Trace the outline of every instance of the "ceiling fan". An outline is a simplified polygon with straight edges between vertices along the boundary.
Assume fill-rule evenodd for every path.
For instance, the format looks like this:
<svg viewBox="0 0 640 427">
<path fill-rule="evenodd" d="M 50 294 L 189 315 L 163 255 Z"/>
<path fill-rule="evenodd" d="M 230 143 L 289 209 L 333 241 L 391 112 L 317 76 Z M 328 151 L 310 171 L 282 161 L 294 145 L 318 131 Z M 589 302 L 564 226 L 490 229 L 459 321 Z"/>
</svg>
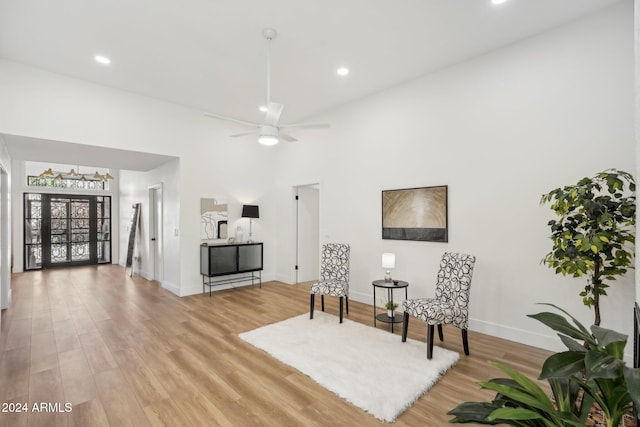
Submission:
<svg viewBox="0 0 640 427">
<path fill-rule="evenodd" d="M 277 34 L 276 29 L 266 28 L 262 32 L 264 38 L 268 40 L 267 55 L 267 90 L 265 118 L 263 123 L 254 123 L 234 118 L 211 113 L 205 113 L 205 116 L 234 122 L 255 128 L 251 131 L 230 135 L 235 138 L 253 134 L 259 134 L 258 142 L 264 145 L 274 145 L 278 143 L 280 139 L 291 142 L 297 141 L 297 139 L 280 131 L 284 129 L 297 128 L 329 128 L 330 124 L 316 124 L 308 123 L 286 124 L 279 124 L 279 120 L 284 107 L 281 103 L 271 102 L 270 93 L 270 79 L 271 75 L 270 68 L 270 50 L 271 42 L 276 38 Z"/>
</svg>

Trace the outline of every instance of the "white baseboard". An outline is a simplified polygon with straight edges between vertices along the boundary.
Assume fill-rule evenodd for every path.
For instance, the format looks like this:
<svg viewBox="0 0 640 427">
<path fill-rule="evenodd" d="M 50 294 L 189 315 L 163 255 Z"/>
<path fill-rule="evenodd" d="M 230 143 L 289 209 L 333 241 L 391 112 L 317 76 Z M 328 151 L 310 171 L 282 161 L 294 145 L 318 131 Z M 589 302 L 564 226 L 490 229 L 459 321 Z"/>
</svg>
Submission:
<svg viewBox="0 0 640 427">
<path fill-rule="evenodd" d="M 498 324 L 478 320 L 474 319 L 470 319 L 470 330 L 480 332 L 489 335 L 555 352 L 567 351 L 567 347 L 563 344 L 558 336 L 554 332 L 550 332 L 550 335 L 546 335 Z M 624 360 L 628 366 L 633 366 L 633 361 L 632 346 L 628 344 L 624 356 Z"/>
<path fill-rule="evenodd" d="M 203 286 L 201 281 L 197 284 L 190 284 L 189 286 L 181 288 L 179 295 L 180 297 L 198 294 L 203 292 Z M 237 282 L 228 284 L 221 285 L 217 285 L 211 288 L 211 291 L 214 292 L 222 290 L 235 288 L 248 286 L 252 285 L 251 279 L 248 279 Z M 274 280 L 273 275 L 269 274 L 262 274 L 261 281 L 263 285 L 267 282 Z M 223 276 L 219 278 L 221 279 L 226 278 L 233 279 L 233 275 L 228 276 Z M 254 286 L 259 286 L 259 282 L 257 280 L 254 282 Z M 209 293 L 209 288 L 208 285 L 205 289 L 205 293 Z"/>
<path fill-rule="evenodd" d="M 546 335 L 508 326 L 498 324 L 479 320 L 471 318 L 469 321 L 469 329 L 478 332 L 508 340 L 525 344 L 544 349 L 557 352 L 566 350 L 566 348 L 555 334 Z"/>
<path fill-rule="evenodd" d="M 145 271 L 144 270 L 140 271 L 134 269 L 133 273 L 138 275 L 150 281 L 154 279 L 153 278 L 149 272 Z"/>
<path fill-rule="evenodd" d="M 252 285 L 251 280 L 247 280 L 249 281 L 245 281 L 222 285 L 217 285 L 211 288 L 212 293 L 223 290 L 236 288 L 250 286 Z M 179 295 L 181 297 L 203 293 L 203 289 L 202 284 L 195 286 L 191 286 L 188 288 L 182 288 Z M 205 287 L 205 293 L 209 294 L 209 287 Z M 259 282 L 255 282 L 254 286 L 259 286 Z M 264 284 L 265 280 L 262 280 L 263 284 Z"/>
<path fill-rule="evenodd" d="M 555 352 L 565 351 L 566 348 L 557 335 L 552 331 L 547 335 L 508 326 L 471 318 L 469 321 L 469 330 L 478 332 L 504 339 Z M 369 294 L 350 292 L 350 299 L 367 304 L 372 304 L 373 295 Z M 632 345 L 627 344 L 624 360 L 630 366 L 633 364 Z"/>
<path fill-rule="evenodd" d="M 180 294 L 180 287 L 173 283 L 168 281 L 160 281 L 161 287 L 165 289 L 178 296 L 184 296 Z"/>
<path fill-rule="evenodd" d="M 11 306 L 12 298 L 12 290 L 9 283 L 9 287 L 7 295 L 7 301 L 4 301 L 3 300 L 1 309 L 7 309 Z"/>
</svg>

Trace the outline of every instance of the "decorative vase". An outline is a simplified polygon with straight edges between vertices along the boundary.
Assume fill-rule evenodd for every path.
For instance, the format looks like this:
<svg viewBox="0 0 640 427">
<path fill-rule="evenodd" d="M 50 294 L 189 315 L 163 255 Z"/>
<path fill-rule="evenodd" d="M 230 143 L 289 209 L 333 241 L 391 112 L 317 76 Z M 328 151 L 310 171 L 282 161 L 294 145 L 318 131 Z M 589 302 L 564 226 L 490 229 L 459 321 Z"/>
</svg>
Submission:
<svg viewBox="0 0 640 427">
<path fill-rule="evenodd" d="M 243 230 L 241 226 L 237 226 L 235 232 L 235 240 L 238 244 L 239 243 L 243 242 Z"/>
<path fill-rule="evenodd" d="M 387 313 L 389 317 L 393 319 L 394 317 L 394 310 L 387 310 Z"/>
</svg>

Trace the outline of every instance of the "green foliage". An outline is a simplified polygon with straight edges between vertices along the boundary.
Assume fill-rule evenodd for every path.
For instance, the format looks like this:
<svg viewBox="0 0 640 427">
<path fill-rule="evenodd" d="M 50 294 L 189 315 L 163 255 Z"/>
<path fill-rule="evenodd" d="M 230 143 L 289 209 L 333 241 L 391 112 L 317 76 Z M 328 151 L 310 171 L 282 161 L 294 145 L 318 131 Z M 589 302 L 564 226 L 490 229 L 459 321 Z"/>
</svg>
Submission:
<svg viewBox="0 0 640 427">
<path fill-rule="evenodd" d="M 386 309 L 389 310 L 395 310 L 398 306 L 398 304 L 394 303 L 391 301 L 386 301 L 385 306 Z"/>
<path fill-rule="evenodd" d="M 544 312 L 529 316 L 541 322 L 556 331 L 569 350 L 551 355 L 544 363 L 538 379 L 548 381 L 552 391 L 553 401 L 548 397 L 537 384 L 516 370 L 500 363 L 489 362 L 507 374 L 510 378 L 498 378 L 478 383 L 482 388 L 492 390 L 497 393 L 492 402 L 464 402 L 447 413 L 454 416 L 449 423 L 473 423 L 490 425 L 505 424 L 516 426 L 548 427 L 555 426 L 583 426 L 593 403 L 597 402 L 603 412 L 607 426 L 617 426 L 625 413 L 634 405 L 640 408 L 640 370 L 627 367 L 622 359 L 627 336 L 620 333 L 593 325 L 589 330 L 563 310 L 553 305 L 548 304 L 565 313 L 571 320 L 554 313 Z"/>
<path fill-rule="evenodd" d="M 587 276 L 587 283 L 580 295 L 585 305 L 594 308 L 596 325 L 600 325 L 600 313 L 599 298 L 608 294 L 606 290 L 609 286 L 605 281 L 612 281 L 626 273 L 629 268 L 633 268 L 633 246 L 635 242 L 635 182 L 633 176 L 626 172 L 608 169 L 590 178 L 583 178 L 577 184 L 558 188 L 542 196 L 541 204 L 551 203 L 551 208 L 559 218 L 549 221 L 553 246 L 552 251 L 545 256 L 542 262 L 559 274 L 575 277 Z"/>
</svg>

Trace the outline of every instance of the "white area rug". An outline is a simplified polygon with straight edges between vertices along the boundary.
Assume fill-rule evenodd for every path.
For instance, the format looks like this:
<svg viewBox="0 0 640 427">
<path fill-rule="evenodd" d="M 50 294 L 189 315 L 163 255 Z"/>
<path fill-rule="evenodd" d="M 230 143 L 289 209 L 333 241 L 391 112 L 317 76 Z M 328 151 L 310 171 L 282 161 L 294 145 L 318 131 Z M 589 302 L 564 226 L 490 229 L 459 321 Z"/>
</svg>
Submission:
<svg viewBox="0 0 640 427">
<path fill-rule="evenodd" d="M 308 313 L 240 334 L 240 338 L 265 351 L 274 357 L 307 375 L 324 387 L 383 421 L 392 422 L 431 387 L 445 371 L 455 364 L 459 357 L 458 353 L 435 346 L 432 360 L 426 359 L 426 343 L 408 339 L 406 343 L 401 343 L 401 337 L 381 329 L 377 329 L 345 319 L 342 325 L 336 317 L 316 310 L 312 321 Z"/>
</svg>

